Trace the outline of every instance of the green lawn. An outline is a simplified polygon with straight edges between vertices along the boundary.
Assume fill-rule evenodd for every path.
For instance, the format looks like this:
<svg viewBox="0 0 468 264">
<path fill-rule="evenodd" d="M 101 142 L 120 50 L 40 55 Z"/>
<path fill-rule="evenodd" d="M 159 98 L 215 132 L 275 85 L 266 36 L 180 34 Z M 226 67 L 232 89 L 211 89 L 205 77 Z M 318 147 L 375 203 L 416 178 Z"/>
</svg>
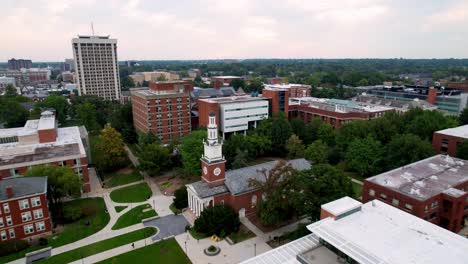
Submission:
<svg viewBox="0 0 468 264">
<path fill-rule="evenodd" d="M 147 200 L 152 194 L 151 190 L 147 184 L 148 183 L 142 183 L 118 189 L 117 189 L 111 192 L 110 195 L 111 199 L 115 202 L 120 203 L 128 203 L 143 202 Z"/>
<path fill-rule="evenodd" d="M 156 233 L 156 229 L 152 227 L 148 227 L 141 229 L 105 240 L 82 247 L 60 254 L 51 257 L 34 263 L 52 263 L 56 264 L 61 263 L 68 263 L 108 250 L 127 244 L 149 237 Z"/>
<path fill-rule="evenodd" d="M 171 211 L 175 214 L 176 214 L 176 215 L 181 213 L 183 211 L 181 210 L 176 208 L 174 204 L 175 203 L 172 203 L 169 208 L 170 208 Z"/>
<path fill-rule="evenodd" d="M 5 263 L 20 258 L 24 257 L 25 253 L 37 250 L 46 247 L 57 247 L 74 242 L 91 235 L 97 232 L 106 226 L 110 219 L 109 215 L 106 211 L 105 201 L 101 198 L 86 198 L 84 199 L 79 199 L 64 203 L 64 207 L 71 206 L 78 206 L 82 208 L 92 208 L 95 213 L 91 215 L 83 217 L 75 222 L 67 224 L 64 227 L 59 233 L 53 234 L 48 237 L 48 245 L 44 246 L 35 246 L 4 257 L 0 257 L 0 263 Z M 86 225 L 89 220 L 90 225 Z"/>
<path fill-rule="evenodd" d="M 120 173 L 118 172 L 107 174 L 104 176 L 106 179 L 104 186 L 105 188 L 109 188 L 127 184 L 130 183 L 142 180 L 144 178 L 143 177 L 138 170 L 132 166 L 128 168 L 132 170 L 130 173 Z"/>
<path fill-rule="evenodd" d="M 362 196 L 362 194 L 363 186 L 357 183 L 353 182 L 352 183 L 352 184 L 355 196 L 353 196 L 357 199 Z"/>
<path fill-rule="evenodd" d="M 245 226 L 241 224 L 241 225 L 238 232 L 230 234 L 229 237 L 234 243 L 238 243 L 251 238 L 256 236 L 255 235 L 255 234 L 246 227 Z"/>
<path fill-rule="evenodd" d="M 187 264 L 192 263 L 185 254 L 182 248 L 178 244 L 174 238 L 170 239 L 161 241 L 145 247 L 137 249 L 115 257 L 97 263 L 100 264 L 106 263 L 113 264 L 117 264 L 150 263 L 159 263 L 163 264 L 168 263 Z"/>
<path fill-rule="evenodd" d="M 117 213 L 118 213 L 126 209 L 128 206 L 115 206 L 115 209 Z"/>
<path fill-rule="evenodd" d="M 157 216 L 157 213 L 152 209 L 148 211 L 144 212 L 142 211 L 145 209 L 150 208 L 152 207 L 148 204 L 143 204 L 132 209 L 125 213 L 121 216 L 119 218 L 112 228 L 112 230 L 114 230 L 124 228 L 141 222 L 141 220 L 145 219 L 150 217 Z"/>
</svg>

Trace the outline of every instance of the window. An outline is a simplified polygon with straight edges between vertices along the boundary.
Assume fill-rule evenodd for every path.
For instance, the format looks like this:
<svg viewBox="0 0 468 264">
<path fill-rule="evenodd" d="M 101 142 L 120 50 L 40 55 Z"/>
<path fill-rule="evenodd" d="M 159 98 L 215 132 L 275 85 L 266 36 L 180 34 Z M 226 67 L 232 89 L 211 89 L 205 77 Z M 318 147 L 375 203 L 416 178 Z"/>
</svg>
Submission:
<svg viewBox="0 0 468 264">
<path fill-rule="evenodd" d="M 406 203 L 405 206 L 406 209 L 410 211 L 414 210 L 413 209 L 413 206 L 410 204 Z"/>
<path fill-rule="evenodd" d="M 6 220 L 7 226 L 9 226 L 13 224 L 11 216 L 6 216 Z"/>
<path fill-rule="evenodd" d="M 41 231 L 45 230 L 45 225 L 43 221 L 39 222 L 37 222 L 36 225 L 36 231 Z"/>
<path fill-rule="evenodd" d="M 15 238 L 15 234 L 14 229 L 9 229 L 9 233 L 10 239 Z"/>
<path fill-rule="evenodd" d="M 223 199 L 222 201 L 221 199 L 220 204 L 220 205 L 224 205 L 225 204 Z"/>
<path fill-rule="evenodd" d="M 442 144 L 449 144 L 449 139 L 442 139 Z"/>
<path fill-rule="evenodd" d="M 24 200 L 19 201 L 19 205 L 21 210 L 23 210 L 29 208 L 29 201 L 28 199 L 24 199 Z"/>
<path fill-rule="evenodd" d="M 375 191 L 373 189 L 369 189 L 369 195 L 371 196 L 375 196 Z"/>
<path fill-rule="evenodd" d="M 399 204 L 399 200 L 394 198 L 392 200 L 392 204 L 396 206 L 400 205 Z"/>
<path fill-rule="evenodd" d="M 6 240 L 7 238 L 7 236 L 6 231 L 1 231 L 1 238 L 2 240 Z"/>
<path fill-rule="evenodd" d="M 4 219 L 0 217 L 0 227 L 3 227 L 4 225 L 3 220 Z"/>
<path fill-rule="evenodd" d="M 26 212 L 21 214 L 22 220 L 24 222 L 26 222 L 32 220 L 31 213 L 32 212 Z"/>
<path fill-rule="evenodd" d="M 43 210 L 41 209 L 37 210 L 35 210 L 34 213 L 34 219 L 44 218 L 43 217 Z"/>
<path fill-rule="evenodd" d="M 431 205 L 431 208 L 435 208 L 438 207 L 438 201 L 434 201 Z"/>
<path fill-rule="evenodd" d="M 387 198 L 386 194 L 382 194 L 384 193 L 380 194 L 380 198 L 384 200 L 388 199 Z"/>
<path fill-rule="evenodd" d="M 32 207 L 36 207 L 41 205 L 41 202 L 40 197 L 36 197 L 31 199 Z"/>
<path fill-rule="evenodd" d="M 25 234 L 29 234 L 34 232 L 34 228 L 32 224 L 28 224 L 30 225 L 25 225 L 24 228 L 24 232 Z"/>
<path fill-rule="evenodd" d="M 251 206 L 253 209 L 256 205 L 257 201 L 257 196 L 255 195 L 254 194 L 251 198 Z"/>
<path fill-rule="evenodd" d="M 8 203 L 4 203 L 6 204 L 3 204 L 4 211 L 5 213 L 9 213 L 10 211 Z"/>
</svg>

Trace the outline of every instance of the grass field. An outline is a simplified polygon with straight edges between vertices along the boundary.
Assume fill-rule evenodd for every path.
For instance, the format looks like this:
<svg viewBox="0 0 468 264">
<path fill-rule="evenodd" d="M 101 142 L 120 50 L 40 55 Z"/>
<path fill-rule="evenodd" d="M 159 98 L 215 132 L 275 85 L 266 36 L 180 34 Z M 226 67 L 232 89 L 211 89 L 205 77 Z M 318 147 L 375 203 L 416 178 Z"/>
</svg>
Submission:
<svg viewBox="0 0 468 264">
<path fill-rule="evenodd" d="M 142 183 L 118 189 L 117 189 L 111 192 L 110 195 L 111 199 L 115 202 L 120 203 L 128 203 L 143 202 L 147 200 L 152 194 L 151 190 L 147 184 L 148 183 Z"/>
<path fill-rule="evenodd" d="M 176 215 L 181 213 L 183 211 L 181 210 L 176 208 L 174 204 L 175 203 L 172 203 L 169 208 L 175 215 L 176 213 Z"/>
<path fill-rule="evenodd" d="M 34 263 L 47 263 L 62 264 L 68 263 L 96 254 L 127 244 L 149 237 L 156 233 L 156 229 L 149 227 L 141 229 L 105 240 L 82 247 L 60 254 L 51 257 L 40 261 Z"/>
<path fill-rule="evenodd" d="M 112 230 L 115 230 L 127 227 L 141 222 L 141 220 L 145 219 L 150 217 L 157 216 L 157 213 L 152 209 L 148 211 L 144 212 L 143 211 L 148 208 L 152 207 L 148 204 L 143 204 L 132 209 L 125 213 L 121 216 L 119 218 L 112 228 Z"/>
<path fill-rule="evenodd" d="M 126 209 L 128 206 L 115 206 L 115 209 L 117 213 L 118 213 Z"/>
<path fill-rule="evenodd" d="M 143 179 L 143 177 L 137 169 L 132 166 L 131 166 L 127 169 L 131 169 L 131 173 L 121 173 L 117 172 L 108 174 L 105 174 L 104 179 L 105 177 L 105 188 L 110 188 L 138 181 Z"/>
<path fill-rule="evenodd" d="M 123 264 L 146 263 L 168 263 L 187 264 L 192 263 L 185 254 L 174 238 L 170 239 L 161 241 L 145 247 L 137 249 L 115 257 L 97 263 L 100 264 Z"/>
<path fill-rule="evenodd" d="M 101 198 L 86 198 L 84 199 L 79 199 L 64 203 L 64 207 L 71 206 L 78 206 L 82 209 L 88 207 L 93 208 L 96 213 L 82 218 L 72 223 L 66 224 L 63 229 L 59 233 L 53 234 L 48 237 L 48 245 L 42 246 L 35 246 L 4 257 L 0 257 L 0 263 L 5 263 L 20 258 L 24 257 L 25 253 L 37 250 L 46 247 L 57 247 L 74 242 L 91 235 L 97 232 L 106 226 L 110 219 L 109 215 L 106 211 L 105 201 Z M 89 225 L 85 224 L 89 221 Z"/>
<path fill-rule="evenodd" d="M 238 243 L 251 238 L 256 236 L 255 235 L 255 234 L 246 227 L 245 226 L 241 224 L 241 225 L 238 232 L 230 234 L 228 237 L 235 243 Z"/>
</svg>

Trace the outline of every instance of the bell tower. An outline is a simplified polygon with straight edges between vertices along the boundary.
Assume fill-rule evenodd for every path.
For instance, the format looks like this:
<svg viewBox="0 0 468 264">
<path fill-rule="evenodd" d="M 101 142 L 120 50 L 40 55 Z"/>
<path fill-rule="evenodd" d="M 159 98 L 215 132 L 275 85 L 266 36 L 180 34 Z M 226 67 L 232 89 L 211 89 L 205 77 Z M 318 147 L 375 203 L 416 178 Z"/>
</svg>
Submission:
<svg viewBox="0 0 468 264">
<path fill-rule="evenodd" d="M 216 122 L 216 115 L 212 110 L 209 115 L 209 123 L 207 128 L 207 132 L 208 136 L 206 141 L 203 142 L 204 146 L 204 153 L 201 158 L 202 172 L 202 180 L 206 182 L 210 187 L 218 186 L 224 184 L 225 176 L 225 160 L 222 154 L 222 141 L 218 139 L 218 128 Z"/>
</svg>

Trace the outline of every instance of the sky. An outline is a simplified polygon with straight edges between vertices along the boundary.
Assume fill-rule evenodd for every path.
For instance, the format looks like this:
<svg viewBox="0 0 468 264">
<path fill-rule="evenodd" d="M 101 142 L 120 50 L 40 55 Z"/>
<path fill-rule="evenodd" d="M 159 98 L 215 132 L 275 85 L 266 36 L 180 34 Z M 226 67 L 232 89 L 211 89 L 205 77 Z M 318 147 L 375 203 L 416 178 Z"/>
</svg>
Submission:
<svg viewBox="0 0 468 264">
<path fill-rule="evenodd" d="M 92 21 L 96 35 L 108 35 L 118 39 L 118 60 L 158 60 L 277 58 L 468 58 L 468 0 L 271 0 L 202 0 L 196 1 L 179 0 L 0 0 L 0 62 L 13 58 L 29 58 L 35 61 L 61 61 L 72 56 L 71 39 L 77 35 L 90 35 Z"/>
</svg>

